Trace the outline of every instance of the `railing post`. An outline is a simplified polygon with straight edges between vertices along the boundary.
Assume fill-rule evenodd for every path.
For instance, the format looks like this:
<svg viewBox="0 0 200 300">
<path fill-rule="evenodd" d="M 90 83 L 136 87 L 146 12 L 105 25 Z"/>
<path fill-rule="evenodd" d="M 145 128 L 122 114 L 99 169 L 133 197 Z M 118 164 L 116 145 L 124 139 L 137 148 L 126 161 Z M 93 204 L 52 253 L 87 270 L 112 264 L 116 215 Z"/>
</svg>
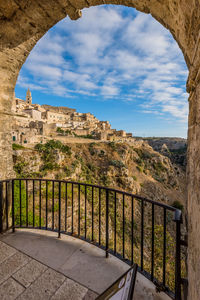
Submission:
<svg viewBox="0 0 200 300">
<path fill-rule="evenodd" d="M 15 230 L 15 222 L 14 207 L 14 182 L 16 181 L 12 180 L 12 231 L 14 234 Z"/>
<path fill-rule="evenodd" d="M 101 245 L 101 188 L 99 188 L 99 245 Z"/>
<path fill-rule="evenodd" d="M 3 233 L 3 182 L 0 182 L 0 233 Z"/>
<path fill-rule="evenodd" d="M 108 254 L 109 240 L 109 193 L 107 189 L 106 192 L 106 258 L 108 258 Z"/>
<path fill-rule="evenodd" d="M 174 219 L 174 220 L 176 224 L 176 250 L 175 267 L 175 300 L 181 300 L 181 231 L 182 215 L 181 211 L 177 209 L 175 212 Z"/>
<path fill-rule="evenodd" d="M 61 236 L 60 232 L 61 230 L 61 182 L 59 182 L 59 209 L 58 224 L 58 238 L 62 237 Z"/>
<path fill-rule="evenodd" d="M 8 230 L 10 227 L 10 225 L 12 221 L 11 217 L 12 205 L 12 180 L 9 180 L 7 184 L 7 201 L 6 214 L 7 224 L 6 229 Z"/>
</svg>

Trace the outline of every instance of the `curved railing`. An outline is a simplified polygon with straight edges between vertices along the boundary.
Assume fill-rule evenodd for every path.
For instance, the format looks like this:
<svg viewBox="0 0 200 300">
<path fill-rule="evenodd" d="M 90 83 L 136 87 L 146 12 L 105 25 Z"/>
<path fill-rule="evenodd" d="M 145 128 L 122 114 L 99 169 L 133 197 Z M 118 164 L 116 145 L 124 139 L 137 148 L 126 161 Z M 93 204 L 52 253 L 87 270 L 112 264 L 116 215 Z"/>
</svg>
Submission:
<svg viewBox="0 0 200 300">
<path fill-rule="evenodd" d="M 158 291 L 165 291 L 172 299 L 181 299 L 181 211 L 173 207 L 122 191 L 90 184 L 68 181 L 40 179 L 14 179 L 10 180 L 0 181 L 0 233 L 9 229 L 22 228 L 36 228 L 56 231 L 61 238 L 61 233 L 75 236 L 104 249 L 108 258 L 109 252 L 129 264 L 137 263 L 139 267 L 139 271 L 156 285 Z"/>
</svg>

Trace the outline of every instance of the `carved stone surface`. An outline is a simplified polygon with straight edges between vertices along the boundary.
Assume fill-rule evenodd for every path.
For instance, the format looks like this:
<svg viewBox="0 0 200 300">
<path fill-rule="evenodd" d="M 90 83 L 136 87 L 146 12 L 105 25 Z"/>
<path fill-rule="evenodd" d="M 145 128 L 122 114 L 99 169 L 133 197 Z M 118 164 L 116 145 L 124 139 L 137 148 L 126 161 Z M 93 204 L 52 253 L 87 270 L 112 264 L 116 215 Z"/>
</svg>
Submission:
<svg viewBox="0 0 200 300">
<path fill-rule="evenodd" d="M 199 0 L 126 0 L 121 1 L 117 0 L 52 0 L 8 0 L 0 2 L 0 151 L 1 155 L 0 174 L 1 178 L 9 177 L 13 175 L 10 127 L 12 117 L 11 110 L 11 104 L 13 97 L 15 85 L 19 71 L 31 50 L 40 38 L 54 25 L 59 21 L 68 15 L 71 19 L 75 20 L 81 16 L 80 10 L 89 6 L 105 4 L 118 4 L 133 7 L 142 12 L 149 13 L 165 27 L 169 29 L 182 51 L 189 70 L 189 76 L 187 84 L 187 89 L 190 94 L 190 104 L 188 154 L 188 209 L 189 217 L 188 221 L 189 235 L 189 258 L 188 262 L 189 274 L 189 299 L 195 300 L 200 298 L 200 266 L 199 262 L 200 252 L 200 231 L 198 227 L 200 218 L 199 188 L 200 178 L 199 162 L 200 152 L 200 125 L 199 121 L 200 111 L 200 33 L 200 5 Z"/>
</svg>

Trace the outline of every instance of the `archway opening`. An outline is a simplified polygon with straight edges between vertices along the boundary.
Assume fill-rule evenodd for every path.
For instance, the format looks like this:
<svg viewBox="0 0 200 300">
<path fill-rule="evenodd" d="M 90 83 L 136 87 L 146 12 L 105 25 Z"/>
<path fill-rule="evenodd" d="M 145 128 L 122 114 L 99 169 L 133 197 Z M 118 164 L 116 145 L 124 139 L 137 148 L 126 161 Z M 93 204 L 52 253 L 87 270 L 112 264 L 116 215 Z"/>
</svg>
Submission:
<svg viewBox="0 0 200 300">
<path fill-rule="evenodd" d="M 35 103 L 44 104 L 53 104 L 57 106 L 62 103 L 72 108 L 78 108 L 80 113 L 89 111 L 98 116 L 108 119 L 113 118 L 112 123 L 117 124 L 117 130 L 123 129 L 125 119 L 128 127 L 132 118 L 137 123 L 145 125 L 136 135 L 159 136 L 167 135 L 171 122 L 171 135 L 185 135 L 184 131 L 174 133 L 175 122 L 180 124 L 180 130 L 187 121 L 187 106 L 184 82 L 186 80 L 187 72 L 178 48 L 167 33 L 148 16 L 134 14 L 133 18 L 128 9 L 110 8 L 101 7 L 90 9 L 91 13 L 77 22 L 77 28 L 64 20 L 57 25 L 58 31 L 54 28 L 40 41 L 29 57 L 19 78 L 16 95 L 23 91 L 23 87 L 32 89 L 35 93 Z M 165 120 L 162 125 L 165 131 L 146 132 L 147 125 L 144 118 L 147 114 L 153 118 L 148 121 L 153 123 L 156 117 L 155 130 L 160 129 L 159 119 Z M 135 151 L 138 155 L 138 171 L 146 176 L 150 175 L 147 165 L 141 161 L 139 151 Z M 154 167 L 159 169 L 152 179 L 156 181 L 163 180 L 158 174 L 163 167 L 163 174 L 167 168 L 159 161 Z M 117 167 L 126 167 L 123 161 L 114 159 L 110 165 Z M 60 135 L 70 129 L 64 130 L 64 126 L 57 126 Z M 122 100 L 124 106 L 128 106 L 122 119 L 122 103 L 118 104 Z M 101 111 L 101 102 L 111 116 L 105 117 L 105 110 Z M 139 179 L 139 186 L 144 189 L 144 183 Z M 99 156 L 105 156 L 105 151 L 101 149 Z M 146 194 L 149 188 L 145 178 Z M 133 180 L 138 181 L 137 177 L 131 173 Z M 62 123 L 59 119 L 54 119 L 54 123 Z M 99 21 L 97 25 L 94 21 L 98 15 Z M 27 105 L 31 96 L 27 94 Z M 127 127 L 129 132 L 135 130 Z M 54 167 L 50 165 L 51 174 Z M 168 278 L 169 285 L 174 286 Z M 118 116 L 115 109 L 118 105 Z M 89 169 L 95 167 L 90 164 Z M 77 159 L 72 162 L 76 165 Z M 54 118 L 61 117 L 50 115 Z M 71 172 L 71 167 L 66 171 Z M 55 99 L 61 100 L 55 103 Z M 98 109 L 94 109 L 98 103 Z M 97 97 L 102 99 L 96 101 Z M 135 117 L 137 111 L 139 116 Z M 166 183 L 172 185 L 176 183 Z M 119 187 L 123 189 L 123 184 Z M 158 233 L 160 228 L 158 223 Z"/>
<path fill-rule="evenodd" d="M 177 0 L 172 3 L 165 1 L 139 1 L 136 0 L 132 3 L 121 3 L 133 7 L 145 13 L 149 13 L 165 27 L 169 29 L 182 50 L 186 62 L 189 70 L 189 77 L 187 83 L 187 89 L 190 94 L 190 114 L 189 118 L 188 179 L 188 213 L 189 217 L 188 221 L 189 227 L 189 297 L 192 299 L 199 299 L 199 284 L 200 273 L 198 261 L 199 259 L 199 232 L 198 228 L 199 218 L 199 179 L 200 175 L 197 157 L 199 156 L 200 148 L 198 143 L 199 139 L 199 92 L 200 88 L 199 81 L 199 68 L 200 64 L 199 53 L 200 42 L 199 37 L 199 27 L 200 11 L 199 6 L 196 1 L 189 2 L 185 0 L 181 2 Z M 9 5 L 1 3 L 1 50 L 0 55 L 1 67 L 0 71 L 1 77 L 1 84 L 0 95 L 1 99 L 0 106 L 1 111 L 0 128 L 2 158 L 1 169 L 1 178 L 7 178 L 13 176 L 12 169 L 12 158 L 10 138 L 11 132 L 11 102 L 18 73 L 27 56 L 36 43 L 45 33 L 50 28 L 60 20 L 68 15 L 73 19 L 80 17 L 80 9 L 97 4 L 92 2 L 71 3 L 63 1 L 56 2 L 52 0 L 42 4 L 38 1 L 31 1 L 25 4 L 10 0 Z"/>
</svg>

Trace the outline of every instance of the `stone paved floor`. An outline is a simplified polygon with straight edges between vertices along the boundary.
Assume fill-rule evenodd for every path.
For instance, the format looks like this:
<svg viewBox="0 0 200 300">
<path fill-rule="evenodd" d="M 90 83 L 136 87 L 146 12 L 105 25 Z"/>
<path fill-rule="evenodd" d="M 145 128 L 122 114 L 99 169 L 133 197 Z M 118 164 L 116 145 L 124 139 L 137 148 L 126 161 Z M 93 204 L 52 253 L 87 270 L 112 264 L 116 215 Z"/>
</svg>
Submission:
<svg viewBox="0 0 200 300">
<path fill-rule="evenodd" d="M 60 300 L 64 299 L 75 300 L 81 299 L 88 300 L 92 300 L 96 298 L 97 294 L 91 291 L 87 288 L 68 278 L 62 274 L 43 264 L 8 245 L 1 241 L 0 242 L 0 300 L 11 300 L 15 299 L 24 300 L 40 300 L 45 299 Z"/>
<path fill-rule="evenodd" d="M 83 299 L 88 300 L 93 300 L 109 286 L 127 270 L 129 266 L 110 254 L 109 258 L 105 258 L 105 252 L 95 246 L 70 236 L 62 235 L 59 240 L 56 233 L 50 231 L 46 231 L 27 229 L 19 229 L 14 233 L 7 233 L 0 236 L 0 300 L 10 300 L 14 299 L 25 300 L 46 300 L 50 299 L 55 300 L 79 300 Z M 134 295 L 134 300 L 171 300 L 168 296 L 162 292 L 157 294 L 154 284 L 139 273 L 137 273 L 136 283 Z"/>
</svg>

